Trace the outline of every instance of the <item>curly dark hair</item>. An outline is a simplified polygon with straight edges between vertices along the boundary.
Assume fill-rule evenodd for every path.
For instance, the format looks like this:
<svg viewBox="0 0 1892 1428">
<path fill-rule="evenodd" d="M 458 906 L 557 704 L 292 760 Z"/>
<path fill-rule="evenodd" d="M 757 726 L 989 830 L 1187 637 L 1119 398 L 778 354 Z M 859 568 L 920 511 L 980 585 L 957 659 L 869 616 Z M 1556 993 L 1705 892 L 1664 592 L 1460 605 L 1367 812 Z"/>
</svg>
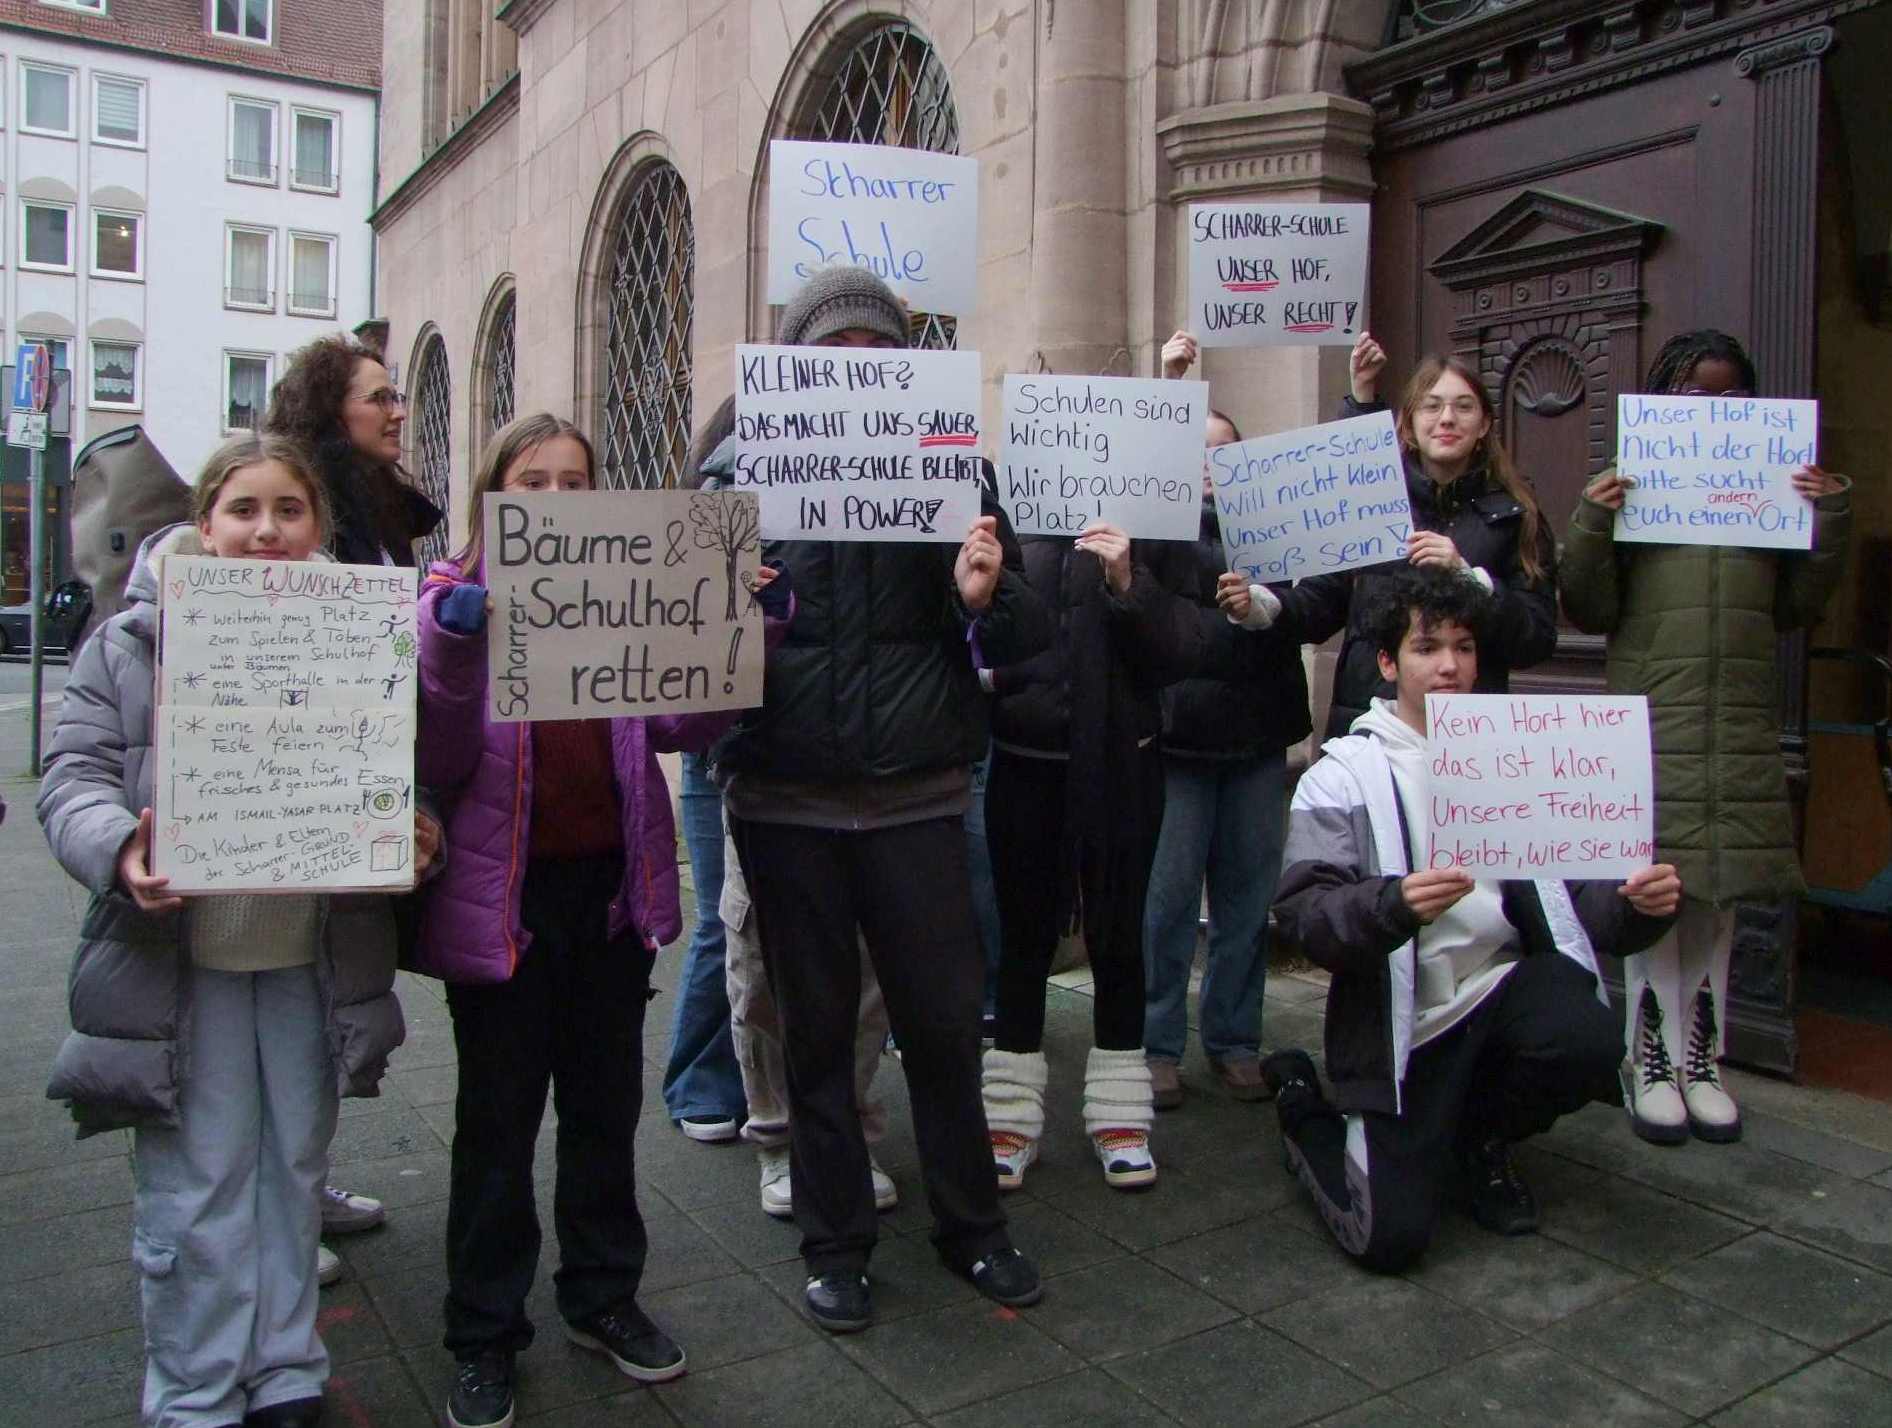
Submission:
<svg viewBox="0 0 1892 1428">
<path fill-rule="evenodd" d="M 1419 629 L 1428 629 L 1448 620 L 1471 630 L 1475 638 L 1481 637 L 1493 601 L 1480 585 L 1458 573 L 1435 568 L 1402 569 L 1376 581 L 1362 613 L 1364 628 L 1374 641 L 1375 650 L 1396 659 L 1400 645 L 1416 622 Z"/>
<path fill-rule="evenodd" d="M 342 411 L 357 362 L 364 358 L 383 364 L 382 355 L 349 334 L 335 333 L 312 341 L 292 354 L 287 370 L 273 388 L 262 429 L 297 442 L 306 450 L 328 489 L 338 546 L 346 535 L 371 542 L 400 558 L 408 554 L 414 534 L 409 527 L 404 491 L 407 482 L 397 465 L 372 462 L 354 447 L 343 424 Z"/>
</svg>

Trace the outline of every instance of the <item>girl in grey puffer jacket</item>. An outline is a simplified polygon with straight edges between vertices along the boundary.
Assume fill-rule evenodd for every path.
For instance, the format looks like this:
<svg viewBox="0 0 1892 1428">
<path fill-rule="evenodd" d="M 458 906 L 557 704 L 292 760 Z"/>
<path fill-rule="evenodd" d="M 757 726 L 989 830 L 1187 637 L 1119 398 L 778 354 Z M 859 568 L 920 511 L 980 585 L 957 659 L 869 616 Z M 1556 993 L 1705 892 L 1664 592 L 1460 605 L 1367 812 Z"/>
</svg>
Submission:
<svg viewBox="0 0 1892 1428">
<path fill-rule="evenodd" d="M 296 449 L 277 438 L 239 438 L 216 452 L 196 484 L 197 525 L 172 527 L 147 539 L 126 592 L 133 603 L 83 646 L 69 678 L 37 809 L 54 855 L 92 894 L 68 991 L 73 1030 L 58 1053 L 48 1095 L 69 1102 L 81 1135 L 132 1126 L 136 1191 L 133 1257 L 141 1276 L 147 1352 L 143 1418 L 147 1424 L 315 1423 L 329 1361 L 315 1330 L 320 1187 L 341 1094 L 371 1094 L 403 1032 L 392 988 L 395 937 L 386 898 L 305 895 L 178 898 L 150 871 L 156 606 L 160 563 L 165 554 L 314 559 L 327 516 L 321 487 Z"/>
</svg>

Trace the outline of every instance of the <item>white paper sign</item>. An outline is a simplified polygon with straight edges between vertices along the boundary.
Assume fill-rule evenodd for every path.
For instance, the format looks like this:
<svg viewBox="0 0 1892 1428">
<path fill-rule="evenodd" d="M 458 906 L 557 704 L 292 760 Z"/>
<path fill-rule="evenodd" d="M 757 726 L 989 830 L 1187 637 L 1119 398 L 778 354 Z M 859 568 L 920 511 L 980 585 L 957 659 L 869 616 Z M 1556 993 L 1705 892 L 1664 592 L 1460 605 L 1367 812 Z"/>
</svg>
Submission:
<svg viewBox="0 0 1892 1428">
<path fill-rule="evenodd" d="M 665 490 L 494 494 L 485 502 L 485 574 L 494 611 L 488 622 L 489 718 L 496 722 L 585 719 L 745 708 L 762 703 L 762 615 L 753 595 L 759 548 L 757 500 L 747 493 Z"/>
<path fill-rule="evenodd" d="M 1220 529 L 1230 568 L 1256 583 L 1271 583 L 1403 559 L 1410 530 L 1410 508 L 1394 419 L 1388 411 L 1211 448 L 1207 456 Z"/>
<path fill-rule="evenodd" d="M 736 455 L 732 489 L 758 494 L 762 539 L 962 542 L 980 507 L 980 359 L 978 353 L 960 352 L 740 345 L 736 350 Z"/>
<path fill-rule="evenodd" d="M 978 163 L 974 158 L 897 147 L 773 140 L 770 145 L 768 302 L 785 304 L 814 271 L 836 262 L 868 267 L 916 311 L 971 315 L 977 308 Z"/>
<path fill-rule="evenodd" d="M 1074 535 L 1097 520 L 1115 524 L 1132 538 L 1193 541 L 1199 535 L 1209 387 L 1204 382 L 1094 376 L 1008 375 L 1004 378 L 1000 494 L 1016 533 Z"/>
<path fill-rule="evenodd" d="M 1653 774 L 1647 703 L 1643 696 L 1587 696 L 1427 694 L 1429 779 L 1423 867 L 1436 870 L 1456 865 L 1477 878 L 1621 878 L 1654 861 Z"/>
<path fill-rule="evenodd" d="M 161 568 L 154 865 L 178 893 L 408 888 L 414 883 L 415 571 L 393 567 L 170 556 Z"/>
<path fill-rule="evenodd" d="M 1366 282 L 1370 206 L 1363 204 L 1207 203 L 1190 205 L 1188 259 L 1190 328 L 1203 347 L 1352 344 L 1361 332 Z"/>
<path fill-rule="evenodd" d="M 1818 402 L 1810 400 L 1639 395 L 1619 395 L 1617 472 L 1632 482 L 1616 522 L 1616 540 L 1810 550 L 1813 541 L 1814 507 L 1791 488 L 1790 477 L 1802 466 L 1817 464 Z"/>
</svg>

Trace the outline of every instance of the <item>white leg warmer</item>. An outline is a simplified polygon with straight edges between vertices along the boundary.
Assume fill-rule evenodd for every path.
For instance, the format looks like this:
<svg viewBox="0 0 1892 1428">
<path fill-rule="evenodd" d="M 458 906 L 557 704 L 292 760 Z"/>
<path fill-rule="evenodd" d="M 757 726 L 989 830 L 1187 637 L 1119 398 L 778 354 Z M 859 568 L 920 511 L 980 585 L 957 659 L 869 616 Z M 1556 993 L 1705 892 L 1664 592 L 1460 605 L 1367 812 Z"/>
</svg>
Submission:
<svg viewBox="0 0 1892 1428">
<path fill-rule="evenodd" d="M 1704 982 L 1708 983 L 1715 1013 L 1716 1027 L 1715 1055 L 1718 1059 L 1725 1050 L 1726 998 L 1735 920 L 1734 907 L 1718 909 L 1686 902 L 1674 934 L 1679 947 L 1678 985 L 1682 1003 L 1682 1040 L 1693 1027 L 1697 995 Z"/>
<path fill-rule="evenodd" d="M 1044 1125 L 1044 1099 L 1048 1076 L 1047 1062 L 1043 1053 L 1014 1053 L 992 1048 L 984 1052 L 982 1078 L 984 1107 L 989 1131 L 1010 1131 L 1036 1141 L 1042 1136 Z"/>
<path fill-rule="evenodd" d="M 1143 1049 L 1107 1050 L 1093 1047 L 1088 1054 L 1085 1078 L 1084 1114 L 1087 1133 L 1094 1135 L 1106 1129 L 1148 1130 L 1153 1122 L 1153 1097 L 1151 1076 Z"/>
<path fill-rule="evenodd" d="M 1662 1037 L 1671 1065 L 1679 1065 L 1683 1054 L 1684 1018 L 1693 1001 L 1685 999 L 1681 982 L 1681 954 L 1678 935 L 1680 927 L 1673 927 L 1651 949 L 1624 959 L 1627 1035 L 1630 1059 L 1640 1062 L 1641 1025 L 1639 1017 L 1643 988 L 1653 989 L 1662 1020 Z"/>
</svg>

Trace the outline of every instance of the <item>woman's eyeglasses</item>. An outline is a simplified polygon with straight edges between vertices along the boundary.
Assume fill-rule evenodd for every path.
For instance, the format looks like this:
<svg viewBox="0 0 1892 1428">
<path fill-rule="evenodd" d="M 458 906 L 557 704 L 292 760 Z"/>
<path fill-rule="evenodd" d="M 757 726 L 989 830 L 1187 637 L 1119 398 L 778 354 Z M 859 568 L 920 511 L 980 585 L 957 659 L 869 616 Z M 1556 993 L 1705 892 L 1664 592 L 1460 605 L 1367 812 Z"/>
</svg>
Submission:
<svg viewBox="0 0 1892 1428">
<path fill-rule="evenodd" d="M 1428 396 L 1419 401 L 1416 408 L 1419 415 L 1431 418 L 1437 418 L 1449 407 L 1455 415 L 1463 419 L 1470 419 L 1479 415 L 1480 405 L 1474 397 L 1462 397 L 1449 401 L 1436 397 Z"/>
<path fill-rule="evenodd" d="M 384 387 L 360 396 L 356 400 L 373 404 L 390 413 L 398 409 L 405 409 L 407 402 L 406 395 L 390 387 Z"/>
</svg>

